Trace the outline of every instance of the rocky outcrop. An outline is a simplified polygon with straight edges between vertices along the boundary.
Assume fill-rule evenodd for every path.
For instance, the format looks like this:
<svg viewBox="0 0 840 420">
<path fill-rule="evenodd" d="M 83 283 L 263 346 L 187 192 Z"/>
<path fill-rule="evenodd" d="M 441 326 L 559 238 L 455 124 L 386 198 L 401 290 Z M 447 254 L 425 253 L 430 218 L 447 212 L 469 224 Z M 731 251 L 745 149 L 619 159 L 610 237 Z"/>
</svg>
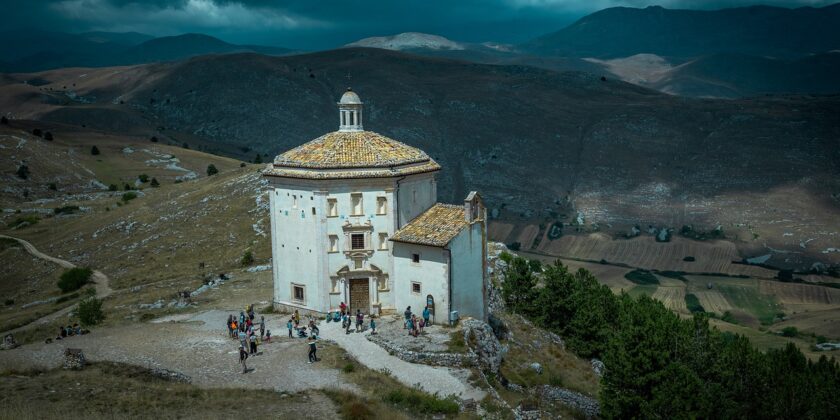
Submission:
<svg viewBox="0 0 840 420">
<path fill-rule="evenodd" d="M 161 368 L 154 368 L 150 370 L 150 374 L 156 377 L 173 382 L 187 383 L 191 383 L 191 377 L 180 372 L 170 370 Z"/>
<path fill-rule="evenodd" d="M 0 344 L 0 349 L 4 350 L 8 350 L 13 349 L 19 346 L 19 345 L 14 338 L 14 337 L 11 333 L 4 336 L 2 344 Z"/>
<path fill-rule="evenodd" d="M 473 319 L 469 319 L 462 323 L 464 339 L 471 352 L 476 355 L 479 365 L 482 369 L 495 373 L 499 371 L 504 351 L 492 328 L 487 323 Z"/>
<path fill-rule="evenodd" d="M 68 369 L 79 370 L 84 368 L 86 364 L 86 360 L 84 355 L 82 349 L 72 348 L 67 348 L 64 353 L 63 368 Z"/>
</svg>

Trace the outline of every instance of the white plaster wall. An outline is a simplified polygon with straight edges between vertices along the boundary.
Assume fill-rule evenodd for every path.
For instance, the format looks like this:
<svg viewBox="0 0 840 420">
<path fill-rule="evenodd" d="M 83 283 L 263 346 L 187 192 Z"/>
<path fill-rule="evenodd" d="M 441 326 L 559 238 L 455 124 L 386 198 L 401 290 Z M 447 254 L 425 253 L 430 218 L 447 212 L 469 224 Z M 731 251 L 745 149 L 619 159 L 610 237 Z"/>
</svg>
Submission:
<svg viewBox="0 0 840 420">
<path fill-rule="evenodd" d="M 436 183 L 434 176 L 430 174 L 423 174 L 404 179 L 399 184 L 398 197 L 399 207 L 399 226 L 400 228 L 429 208 L 437 202 Z"/>
<path fill-rule="evenodd" d="M 483 224 L 475 223 L 462 231 L 448 244 L 452 254 L 452 283 L 451 287 L 452 293 L 452 309 L 458 311 L 461 318 L 471 317 L 483 320 L 486 315 L 485 311 L 487 294 L 484 279 L 484 254 L 485 238 Z"/>
<path fill-rule="evenodd" d="M 448 271 L 449 267 L 447 251 L 441 248 L 397 242 L 393 242 L 394 251 L 395 279 L 394 289 L 396 308 L 396 312 L 401 315 L 405 310 L 407 306 L 411 306 L 412 312 L 420 316 L 426 303 L 426 296 L 430 294 L 434 297 L 435 305 L 435 323 L 447 323 L 449 308 Z M 421 282 L 421 294 L 414 294 L 411 290 L 412 281 Z M 415 252 L 420 254 L 420 264 L 412 263 L 412 256 Z"/>
</svg>

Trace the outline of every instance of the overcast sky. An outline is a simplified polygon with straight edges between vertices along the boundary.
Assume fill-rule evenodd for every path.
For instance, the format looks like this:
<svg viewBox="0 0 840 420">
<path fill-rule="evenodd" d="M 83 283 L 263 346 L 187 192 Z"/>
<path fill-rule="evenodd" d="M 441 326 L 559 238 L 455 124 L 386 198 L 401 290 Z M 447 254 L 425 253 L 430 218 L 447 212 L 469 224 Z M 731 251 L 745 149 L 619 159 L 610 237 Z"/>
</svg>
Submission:
<svg viewBox="0 0 840 420">
<path fill-rule="evenodd" d="M 29 28 L 73 32 L 97 30 L 121 32 L 134 31 L 160 36 L 197 32 L 216 36 L 229 42 L 259 44 L 308 49 L 332 48 L 367 36 L 378 36 L 410 31 L 434 33 L 460 41 L 481 42 L 485 41 L 518 42 L 559 29 L 587 14 L 607 7 L 618 6 L 643 7 L 654 4 L 670 8 L 705 9 L 761 4 L 790 7 L 827 5 L 833 1 L 809 0 L 768 0 L 761 2 L 742 0 L 666 0 L 655 2 L 640 0 L 1 0 L 0 27 L 7 29 Z"/>
</svg>

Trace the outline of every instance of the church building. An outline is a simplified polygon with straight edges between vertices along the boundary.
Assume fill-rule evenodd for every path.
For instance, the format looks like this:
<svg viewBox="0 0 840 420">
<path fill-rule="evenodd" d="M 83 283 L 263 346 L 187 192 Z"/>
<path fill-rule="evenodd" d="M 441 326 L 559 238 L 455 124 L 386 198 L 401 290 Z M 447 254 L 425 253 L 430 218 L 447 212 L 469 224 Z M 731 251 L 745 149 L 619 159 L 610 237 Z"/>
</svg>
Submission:
<svg viewBox="0 0 840 420">
<path fill-rule="evenodd" d="M 486 212 L 479 194 L 472 191 L 461 205 L 437 203 L 437 176 L 441 167 L 423 151 L 363 128 L 363 103 L 355 92 L 348 88 L 338 103 L 339 129 L 279 155 L 262 172 L 271 185 L 270 208 L 274 293 L 274 307 L 283 310 L 322 313 L 336 310 L 343 301 L 356 313 L 357 308 L 366 314 L 401 313 L 409 306 L 418 315 L 428 303 L 438 323 L 446 322 L 453 310 L 461 317 L 486 318 Z"/>
</svg>

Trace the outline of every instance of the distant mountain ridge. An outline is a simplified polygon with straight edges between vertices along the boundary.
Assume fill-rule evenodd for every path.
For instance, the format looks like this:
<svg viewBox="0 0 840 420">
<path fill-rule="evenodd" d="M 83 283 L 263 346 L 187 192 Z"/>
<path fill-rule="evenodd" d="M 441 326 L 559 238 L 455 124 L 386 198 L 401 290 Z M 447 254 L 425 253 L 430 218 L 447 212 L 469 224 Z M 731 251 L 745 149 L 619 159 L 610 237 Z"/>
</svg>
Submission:
<svg viewBox="0 0 840 420">
<path fill-rule="evenodd" d="M 467 48 L 464 44 L 453 41 L 441 36 L 437 35 L 413 32 L 407 32 L 389 36 L 371 37 L 362 39 L 345 45 L 345 47 L 362 47 L 377 48 L 401 51 L 422 48 L 422 49 L 443 50 L 463 50 Z"/>
<path fill-rule="evenodd" d="M 28 72 L 67 67 L 99 67 L 136 64 L 160 61 L 172 61 L 200 55 L 239 52 L 256 52 L 269 55 L 280 55 L 290 53 L 290 49 L 275 47 L 231 44 L 211 36 L 200 34 L 188 34 L 155 38 L 149 35 L 133 32 L 123 33 L 101 32 L 90 32 L 77 34 L 43 31 L 9 31 L 0 33 L 0 39 L 8 42 L 0 42 L 0 72 Z"/>
<path fill-rule="evenodd" d="M 820 8 L 804 7 L 794 9 L 766 6 L 753 6 L 709 11 L 668 9 L 658 6 L 651 6 L 643 9 L 623 7 L 608 8 L 586 16 L 566 28 L 520 45 L 520 49 L 530 53 L 580 57 L 615 58 L 645 53 L 671 57 L 694 57 L 715 53 L 733 53 L 793 58 L 840 48 L 840 3 Z"/>
</svg>

